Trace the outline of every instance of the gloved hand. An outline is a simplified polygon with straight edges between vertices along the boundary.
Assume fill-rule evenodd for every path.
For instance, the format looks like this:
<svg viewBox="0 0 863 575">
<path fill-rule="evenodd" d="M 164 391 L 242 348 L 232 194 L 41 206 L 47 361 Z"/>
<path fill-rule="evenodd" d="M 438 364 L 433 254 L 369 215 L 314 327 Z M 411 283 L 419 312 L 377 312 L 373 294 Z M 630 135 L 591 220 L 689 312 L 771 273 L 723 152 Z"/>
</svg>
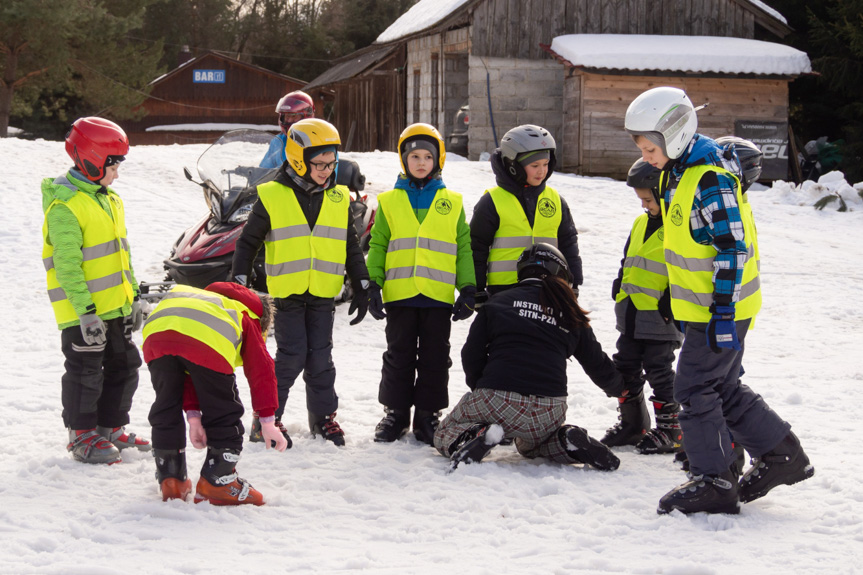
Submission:
<svg viewBox="0 0 863 575">
<path fill-rule="evenodd" d="M 616 302 L 616 297 L 621 288 L 622 280 L 618 277 L 613 280 L 611 295 L 612 300 Z"/>
<path fill-rule="evenodd" d="M 131 323 L 132 331 L 137 331 L 142 328 L 143 320 L 143 311 L 141 302 L 139 297 L 136 297 L 132 304 L 131 314 Z"/>
<path fill-rule="evenodd" d="M 481 308 L 488 300 L 490 298 L 490 294 L 484 290 L 480 290 L 475 293 L 474 298 L 474 308 L 477 310 Z"/>
<path fill-rule="evenodd" d="M 84 341 L 89 345 L 104 344 L 106 341 L 106 326 L 102 319 L 94 312 L 80 316 L 80 327 Z"/>
<path fill-rule="evenodd" d="M 266 449 L 270 449 L 271 441 L 275 444 L 275 449 L 280 452 L 287 450 L 287 441 L 283 434 L 275 425 L 274 421 L 264 422 L 262 419 L 261 424 L 261 431 L 264 443 Z"/>
<path fill-rule="evenodd" d="M 381 287 L 374 282 L 370 282 L 368 293 L 368 312 L 377 320 L 381 320 L 386 318 L 386 314 L 382 300 Z"/>
<path fill-rule="evenodd" d="M 248 287 L 248 276 L 244 274 L 240 274 L 233 277 L 233 282 L 238 284 L 244 287 Z"/>
<path fill-rule="evenodd" d="M 457 321 L 466 319 L 474 313 L 476 288 L 473 286 L 465 286 L 460 292 L 460 294 L 453 306 L 452 315 L 452 320 Z"/>
<path fill-rule="evenodd" d="M 351 315 L 356 311 L 358 312 L 356 318 L 349 322 L 351 326 L 356 325 L 363 320 L 369 308 L 369 290 L 365 289 L 358 290 L 360 291 L 355 291 L 348 310 L 348 314 Z"/>
<path fill-rule="evenodd" d="M 187 418 L 189 430 L 189 437 L 193 446 L 198 449 L 202 449 L 207 446 L 207 440 L 206 433 L 202 425 L 200 415 L 194 416 L 187 413 Z"/>
<path fill-rule="evenodd" d="M 706 331 L 707 342 L 711 349 L 715 353 L 720 353 L 722 348 L 737 350 L 742 350 L 738 339 L 734 317 L 735 317 L 735 310 L 733 306 L 716 306 L 714 303 L 710 308 L 711 313 L 713 314 Z"/>
</svg>

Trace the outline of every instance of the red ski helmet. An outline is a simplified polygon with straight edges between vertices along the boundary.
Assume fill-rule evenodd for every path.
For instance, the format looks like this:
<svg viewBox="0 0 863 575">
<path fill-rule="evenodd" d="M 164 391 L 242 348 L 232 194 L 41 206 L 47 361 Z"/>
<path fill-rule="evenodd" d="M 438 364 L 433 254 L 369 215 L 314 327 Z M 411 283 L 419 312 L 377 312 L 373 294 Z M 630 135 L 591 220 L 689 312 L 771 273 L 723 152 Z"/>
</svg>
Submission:
<svg viewBox="0 0 863 575">
<path fill-rule="evenodd" d="M 279 101 L 276 107 L 275 111 L 279 116 L 279 124 L 282 132 L 286 134 L 292 124 L 300 120 L 314 117 L 315 113 L 315 108 L 313 99 L 309 95 L 302 91 L 294 91 L 283 96 Z"/>
<path fill-rule="evenodd" d="M 99 117 L 85 117 L 75 121 L 65 138 L 65 146 L 67 153 L 73 160 L 76 168 L 91 181 L 98 182 L 104 177 L 106 167 L 123 161 L 129 150 L 129 142 L 126 133 L 115 123 Z"/>
</svg>

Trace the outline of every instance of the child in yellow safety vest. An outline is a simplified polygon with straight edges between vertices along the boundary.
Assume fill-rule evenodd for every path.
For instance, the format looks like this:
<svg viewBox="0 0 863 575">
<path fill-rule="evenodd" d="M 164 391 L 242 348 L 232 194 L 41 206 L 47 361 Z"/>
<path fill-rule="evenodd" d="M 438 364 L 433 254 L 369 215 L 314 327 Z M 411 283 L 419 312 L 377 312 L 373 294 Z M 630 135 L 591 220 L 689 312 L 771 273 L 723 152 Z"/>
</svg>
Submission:
<svg viewBox="0 0 863 575">
<path fill-rule="evenodd" d="M 629 394 L 618 399 L 619 421 L 608 430 L 601 442 L 609 446 L 635 445 L 637 451 L 642 454 L 671 453 L 680 450 L 682 437 L 678 420 L 679 405 L 673 399 L 675 349 L 679 348 L 682 337 L 673 320 L 670 304 L 669 286 L 663 247 L 663 225 L 658 201 L 659 169 L 639 158 L 628 171 L 627 184 L 634 189 L 646 212 L 636 219 L 626 244 L 619 274 L 613 283 L 612 297 L 615 301 L 616 326 L 620 334 L 612 361 L 624 377 Z M 645 379 L 653 389 L 652 401 L 656 419 L 656 427 L 650 430 L 650 419 L 643 392 Z"/>
<path fill-rule="evenodd" d="M 387 319 L 386 331 L 387 349 L 384 354 L 379 396 L 386 414 L 375 429 L 375 442 L 394 442 L 404 435 L 411 424 L 411 407 L 415 408 L 412 424 L 414 435 L 421 442 L 432 445 L 434 433 L 439 423 L 440 410 L 448 406 L 448 380 L 451 322 L 468 318 L 474 311 L 475 280 L 469 232 L 461 194 L 448 190 L 440 177 L 446 154 L 441 134 L 431 125 L 419 123 L 408 126 L 399 137 L 398 150 L 402 171 L 393 190 L 380 194 L 367 261 L 370 276 L 369 311 L 375 319 Z"/>
</svg>

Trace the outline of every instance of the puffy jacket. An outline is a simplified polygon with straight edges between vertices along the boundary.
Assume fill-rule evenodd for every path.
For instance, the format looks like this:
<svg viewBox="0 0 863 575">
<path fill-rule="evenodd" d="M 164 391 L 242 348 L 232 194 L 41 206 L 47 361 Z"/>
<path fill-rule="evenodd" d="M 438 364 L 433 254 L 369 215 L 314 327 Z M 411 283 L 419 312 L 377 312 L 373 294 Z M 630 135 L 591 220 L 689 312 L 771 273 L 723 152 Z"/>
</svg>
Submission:
<svg viewBox="0 0 863 575">
<path fill-rule="evenodd" d="M 500 226 L 500 217 L 489 194 L 483 194 L 475 206 L 470 224 L 471 246 L 473 252 L 477 290 L 486 288 L 489 253 L 496 232 Z M 553 172 L 554 162 L 550 163 L 547 177 L 539 186 L 527 187 L 521 185 L 505 170 L 500 150 L 496 150 L 492 155 L 491 164 L 498 186 L 513 194 L 522 206 L 531 226 L 536 210 L 537 199 L 546 187 L 546 182 Z M 583 282 L 582 262 L 579 253 L 577 231 L 569 208 L 564 198 L 561 197 L 562 218 L 558 231 L 558 249 L 564 254 L 573 277 L 573 286 L 580 286 Z"/>
<path fill-rule="evenodd" d="M 87 286 L 82 268 L 83 260 L 83 237 L 81 226 L 73 212 L 63 204 L 56 204 L 48 211 L 54 200 L 67 201 L 80 192 L 93 199 L 110 215 L 111 211 L 107 194 L 109 189 L 90 181 L 75 169 L 70 169 L 65 178 L 78 189 L 73 190 L 64 185 L 57 185 L 54 178 L 43 179 L 41 185 L 43 204 L 43 212 L 46 212 L 47 239 L 53 247 L 53 262 L 57 280 L 64 291 L 68 300 L 78 315 L 95 312 L 95 306 Z M 131 303 L 127 303 L 120 308 L 101 313 L 100 317 L 105 320 L 128 316 L 131 312 Z M 138 294 L 138 285 L 135 278 L 130 256 L 130 280 L 136 297 Z M 59 324 L 60 330 L 80 324 L 79 319 Z"/>
<path fill-rule="evenodd" d="M 620 396 L 624 388 L 623 378 L 615 368 L 611 359 L 605 354 L 590 327 L 566 330 L 557 323 L 557 318 L 542 313 L 540 304 L 541 280 L 527 279 L 511 288 L 493 295 L 480 309 L 472 324 L 461 354 L 467 384 L 471 389 L 486 388 L 547 397 L 565 397 L 567 393 L 567 359 L 572 356 L 576 358 L 590 379 L 610 397 Z"/>
</svg>

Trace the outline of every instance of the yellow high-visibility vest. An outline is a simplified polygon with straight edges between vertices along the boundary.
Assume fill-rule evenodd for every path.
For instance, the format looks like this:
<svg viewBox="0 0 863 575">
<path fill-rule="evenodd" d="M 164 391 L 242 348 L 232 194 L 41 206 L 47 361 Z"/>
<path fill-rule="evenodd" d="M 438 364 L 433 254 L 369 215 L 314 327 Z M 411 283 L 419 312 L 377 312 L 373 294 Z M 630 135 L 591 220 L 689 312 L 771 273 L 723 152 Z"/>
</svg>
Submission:
<svg viewBox="0 0 863 575">
<path fill-rule="evenodd" d="M 643 311 L 650 310 L 658 310 L 658 303 L 669 284 L 668 275 L 664 255 L 664 228 L 660 227 L 645 242 L 644 237 L 649 219 L 648 214 L 643 214 L 635 220 L 631 231 L 629 244 L 623 266 L 623 273 L 620 291 L 616 294 L 616 302 L 620 302 L 629 297 L 636 309 Z"/>
<path fill-rule="evenodd" d="M 451 304 L 455 302 L 454 293 L 456 278 L 458 245 L 457 244 L 458 224 L 463 204 L 462 195 L 443 188 L 438 190 L 422 223 L 418 221 L 406 192 L 398 188 L 379 195 L 378 202 L 386 217 L 391 233 L 385 260 L 385 280 L 382 293 L 384 302 L 403 300 L 422 294 L 432 299 Z"/>
<path fill-rule="evenodd" d="M 78 316 L 57 279 L 53 260 L 54 248 L 49 242 L 47 213 L 57 205 L 62 203 L 74 214 L 81 228 L 83 241 L 82 246 L 82 268 L 87 287 L 99 315 L 121 308 L 134 299 L 134 289 L 132 285 L 129 246 L 127 239 L 123 204 L 118 195 L 108 189 L 107 196 L 111 211 L 109 216 L 98 201 L 79 191 L 67 201 L 55 199 L 46 210 L 46 219 L 43 225 L 43 247 L 42 256 L 46 274 L 48 293 L 58 326 L 78 320 Z M 77 189 L 64 176 L 55 180 L 55 185 L 63 185 L 71 189 Z"/>
<path fill-rule="evenodd" d="M 343 186 L 337 186 L 325 191 L 321 209 L 313 229 L 309 225 L 292 189 L 276 182 L 269 182 L 258 186 L 259 197 L 270 216 L 271 228 L 265 239 L 265 265 L 268 291 L 273 297 L 282 298 L 295 294 L 308 292 L 317 297 L 332 298 L 338 294 L 344 282 L 348 217 L 350 201 L 349 190 Z"/>
<path fill-rule="evenodd" d="M 538 197 L 533 227 L 530 226 L 529 221 L 518 199 L 511 193 L 499 187 L 487 191 L 491 196 L 500 220 L 500 223 L 489 251 L 487 285 L 509 285 L 518 283 L 516 262 L 525 249 L 537 243 L 546 243 L 558 247 L 558 232 L 562 218 L 560 195 L 552 188 L 547 186 Z"/>
<path fill-rule="evenodd" d="M 744 266 L 738 301 L 735 305 L 735 320 L 755 318 L 761 306 L 761 298 L 757 241 L 751 207 L 745 207 L 738 178 L 728 171 L 717 166 L 701 165 L 686 169 L 676 189 L 668 209 L 662 211 L 665 233 L 665 257 L 668 270 L 673 314 L 676 320 L 707 323 L 713 317 L 709 310 L 714 298 L 714 260 L 718 252 L 712 245 L 698 244 L 692 237 L 689 221 L 696 189 L 703 175 L 710 171 L 731 176 L 737 184 L 737 199 L 743 224 L 748 257 Z"/>
<path fill-rule="evenodd" d="M 166 331 L 175 331 L 196 339 L 211 348 L 226 360 L 235 369 L 243 364 L 241 353 L 241 347 L 243 342 L 242 313 L 247 313 L 253 319 L 259 319 L 258 315 L 240 302 L 216 293 L 184 285 L 176 285 L 159 303 L 149 315 L 143 330 L 144 341 L 154 334 Z"/>
</svg>

